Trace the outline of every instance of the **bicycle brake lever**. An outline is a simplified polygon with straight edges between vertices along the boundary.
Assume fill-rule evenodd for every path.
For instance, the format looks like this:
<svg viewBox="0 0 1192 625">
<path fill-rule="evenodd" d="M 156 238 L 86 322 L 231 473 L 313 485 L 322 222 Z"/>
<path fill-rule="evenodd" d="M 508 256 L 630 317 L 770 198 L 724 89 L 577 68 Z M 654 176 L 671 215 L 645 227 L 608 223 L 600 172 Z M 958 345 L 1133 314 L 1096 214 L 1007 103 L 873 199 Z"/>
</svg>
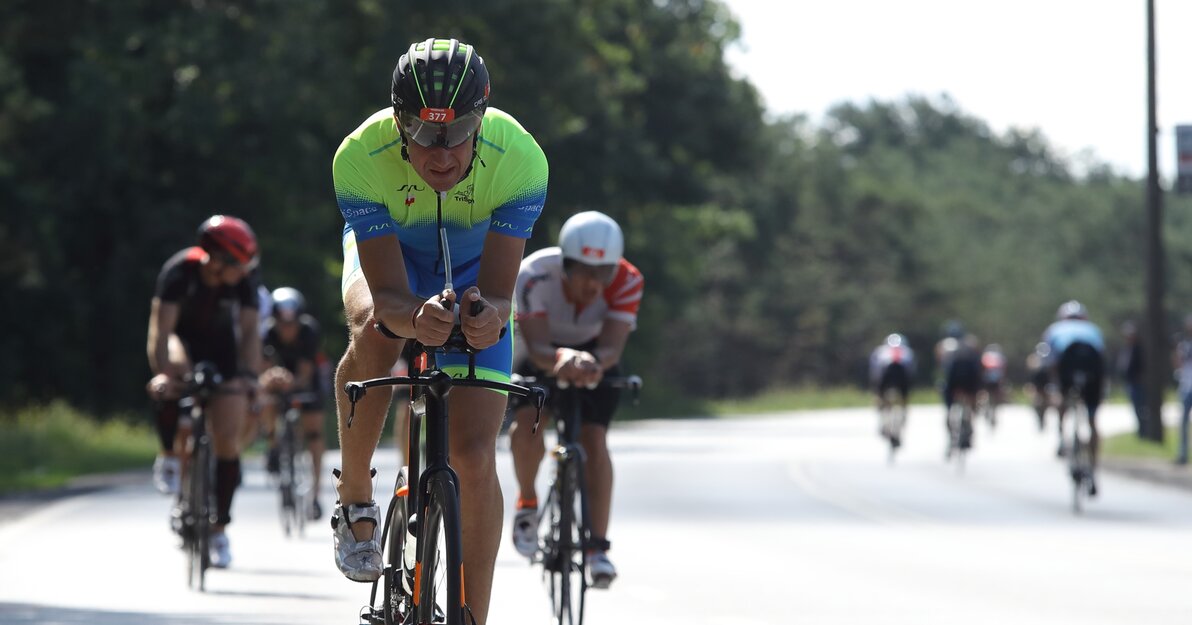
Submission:
<svg viewBox="0 0 1192 625">
<path fill-rule="evenodd" d="M 540 388 L 533 388 L 534 401 L 536 409 L 536 415 L 534 424 L 532 428 L 532 434 L 537 434 L 540 423 L 542 410 L 545 403 L 545 392 Z"/>
<path fill-rule="evenodd" d="M 346 421 L 346 428 L 350 429 L 353 421 L 357 401 L 365 395 L 367 390 L 362 384 L 355 382 L 348 382 L 345 386 L 344 390 L 348 397 L 351 405 L 350 413 Z"/>
</svg>

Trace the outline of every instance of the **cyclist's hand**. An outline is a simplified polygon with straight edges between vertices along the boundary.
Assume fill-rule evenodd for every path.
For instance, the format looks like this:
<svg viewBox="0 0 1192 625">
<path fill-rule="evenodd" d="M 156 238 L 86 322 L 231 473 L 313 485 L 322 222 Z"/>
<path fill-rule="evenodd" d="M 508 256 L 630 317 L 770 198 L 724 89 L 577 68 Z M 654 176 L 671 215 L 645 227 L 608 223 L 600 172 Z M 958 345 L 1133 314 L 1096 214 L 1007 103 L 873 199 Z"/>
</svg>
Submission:
<svg viewBox="0 0 1192 625">
<path fill-rule="evenodd" d="M 169 399 L 176 399 L 180 397 L 183 384 L 180 380 L 175 379 L 164 373 L 153 376 L 146 386 L 146 390 L 150 398 L 159 401 Z"/>
<path fill-rule="evenodd" d="M 590 389 L 596 387 L 599 383 L 603 376 L 604 371 L 600 364 L 592 354 L 588 352 L 580 352 L 578 360 L 576 364 L 578 371 L 576 382 L 579 385 Z"/>
<path fill-rule="evenodd" d="M 454 310 L 455 292 L 446 290 L 423 303 L 414 316 L 415 322 L 416 339 L 424 345 L 432 347 L 443 345 L 449 337 L 455 325 L 455 315 Z"/>
<path fill-rule="evenodd" d="M 590 384 L 593 375 L 603 375 L 599 365 L 591 354 L 582 351 L 569 348 L 559 348 L 556 352 L 556 362 L 552 372 L 553 376 L 562 381 L 575 385 L 586 386 Z M 595 377 L 595 381 L 599 382 L 599 377 Z"/>
<path fill-rule="evenodd" d="M 474 348 L 478 350 L 484 349 L 497 343 L 501 337 L 502 324 L 496 307 L 483 298 L 478 287 L 472 286 L 467 289 L 462 296 L 460 309 L 461 329 L 469 344 Z M 474 307 L 478 309 L 476 313 L 472 313 Z"/>
<path fill-rule="evenodd" d="M 262 373 L 259 379 L 259 385 L 266 390 L 272 392 L 286 392 L 291 388 L 293 380 L 292 373 L 282 367 L 274 366 Z"/>
</svg>

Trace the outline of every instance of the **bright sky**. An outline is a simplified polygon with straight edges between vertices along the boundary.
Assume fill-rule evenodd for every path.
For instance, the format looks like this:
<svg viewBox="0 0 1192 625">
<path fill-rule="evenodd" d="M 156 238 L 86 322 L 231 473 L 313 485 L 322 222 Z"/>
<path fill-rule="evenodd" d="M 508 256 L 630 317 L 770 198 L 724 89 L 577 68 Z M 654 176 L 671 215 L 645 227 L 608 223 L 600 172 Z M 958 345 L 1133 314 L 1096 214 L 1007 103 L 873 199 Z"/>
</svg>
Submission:
<svg viewBox="0 0 1192 625">
<path fill-rule="evenodd" d="M 841 101 L 895 100 L 911 93 L 934 97 L 947 92 L 965 112 L 986 121 L 998 133 L 1010 127 L 1037 127 L 1066 156 L 1088 149 L 1124 173 L 1141 177 L 1146 171 L 1146 0 L 999 0 L 976 3 L 963 0 L 723 0 L 742 25 L 741 41 L 729 50 L 728 61 L 758 88 L 770 113 L 804 112 L 818 122 L 828 107 Z M 1192 123 L 1192 0 L 1155 0 L 1159 142 L 1158 149 L 1160 172 L 1167 180 L 1175 175 L 1174 125 Z"/>
</svg>

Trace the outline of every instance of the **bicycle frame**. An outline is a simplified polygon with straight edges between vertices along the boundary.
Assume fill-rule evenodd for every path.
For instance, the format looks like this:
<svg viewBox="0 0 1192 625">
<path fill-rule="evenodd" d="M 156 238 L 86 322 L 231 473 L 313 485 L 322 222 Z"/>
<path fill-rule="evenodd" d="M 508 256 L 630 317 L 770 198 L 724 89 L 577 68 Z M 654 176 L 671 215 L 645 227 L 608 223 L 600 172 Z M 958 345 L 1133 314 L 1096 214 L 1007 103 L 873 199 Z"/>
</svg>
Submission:
<svg viewBox="0 0 1192 625">
<path fill-rule="evenodd" d="M 409 423 L 409 452 L 407 463 L 409 480 L 417 485 L 404 493 L 394 492 L 398 500 L 391 502 L 383 534 L 383 541 L 406 539 L 395 534 L 409 532 L 419 541 L 415 567 L 416 575 L 423 575 L 425 541 L 423 518 L 436 484 L 450 483 L 450 494 L 458 511 L 459 479 L 449 462 L 448 396 L 454 387 L 471 387 L 498 390 L 533 398 L 540 411 L 546 397 L 542 391 L 508 383 L 480 379 L 475 376 L 475 352 L 457 330 L 443 347 L 422 348 L 427 367 L 416 375 L 389 377 L 348 383 L 344 386 L 354 413 L 355 405 L 368 388 L 379 386 L 409 386 L 415 389 L 416 398 L 412 402 Z M 392 593 L 413 597 L 416 606 L 421 580 L 416 578 L 411 593 L 402 589 L 403 576 L 410 574 L 402 562 L 389 562 L 383 576 L 385 597 L 380 615 L 375 607 L 378 583 L 373 584 L 367 619 L 373 623 L 389 625 L 397 622 L 388 601 Z M 468 373 L 466 377 L 453 378 L 438 368 L 434 355 L 452 350 L 468 354 Z M 462 575 L 461 539 L 458 523 L 444 523 L 449 554 L 455 554 L 459 561 L 441 563 L 450 575 Z M 462 584 L 447 585 L 447 604 L 463 606 Z M 390 527 L 394 505 L 405 506 L 406 527 Z M 425 459 L 420 457 L 420 433 L 425 419 Z M 397 549 L 397 558 L 401 560 L 401 549 Z M 348 428 L 353 416 L 349 415 Z"/>
<path fill-rule="evenodd" d="M 184 544 L 188 554 L 188 585 L 201 591 L 205 591 L 205 574 L 210 564 L 208 546 L 208 533 L 212 523 L 213 509 L 212 502 L 214 482 L 213 448 L 206 426 L 206 406 L 211 396 L 217 392 L 222 379 L 214 366 L 208 362 L 199 362 L 195 367 L 188 381 L 190 386 L 183 402 L 189 400 L 192 446 L 188 454 L 190 460 L 186 475 L 186 486 L 180 489 L 178 500 L 181 511 L 180 520 Z"/>
</svg>

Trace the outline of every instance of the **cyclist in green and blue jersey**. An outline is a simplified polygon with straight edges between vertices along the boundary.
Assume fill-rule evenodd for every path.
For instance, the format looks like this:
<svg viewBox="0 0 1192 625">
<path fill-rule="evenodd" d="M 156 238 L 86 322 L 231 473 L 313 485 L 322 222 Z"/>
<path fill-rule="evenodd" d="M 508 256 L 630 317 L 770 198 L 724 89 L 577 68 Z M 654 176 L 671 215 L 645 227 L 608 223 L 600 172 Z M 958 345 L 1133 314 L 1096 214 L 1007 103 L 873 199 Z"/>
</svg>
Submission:
<svg viewBox="0 0 1192 625">
<path fill-rule="evenodd" d="M 342 390 L 345 381 L 387 376 L 405 341 L 388 339 L 373 327 L 376 322 L 393 335 L 415 338 L 426 346 L 442 345 L 454 327 L 456 301 L 461 329 L 477 353 L 477 376 L 508 382 L 512 363 L 512 333 L 501 331 L 509 326 L 513 293 L 524 248 L 546 199 L 547 159 L 533 138 L 513 117 L 488 105 L 490 86 L 485 63 L 472 47 L 454 40 L 432 39 L 412 44 L 393 72 L 392 107 L 376 112 L 344 139 L 333 160 L 335 193 L 345 222 L 342 292 L 351 340 L 336 373 L 343 467 L 337 486 L 340 502 L 334 515 L 336 563 L 348 579 L 373 581 L 382 574 L 378 520 L 381 514 L 373 498 L 370 468 L 389 404 L 388 394 L 369 394 L 357 404 L 352 428 L 345 427 L 350 406 Z M 451 460 L 460 477 L 467 599 L 478 624 L 486 621 L 492 574 L 501 533 L 503 503 L 495 468 L 495 443 L 507 401 L 503 395 L 483 389 L 461 388 L 452 391 Z M 446 226 L 454 290 L 447 290 L 438 233 L 439 220 Z M 442 368 L 453 375 L 466 370 L 466 355 L 439 358 Z"/>
</svg>

